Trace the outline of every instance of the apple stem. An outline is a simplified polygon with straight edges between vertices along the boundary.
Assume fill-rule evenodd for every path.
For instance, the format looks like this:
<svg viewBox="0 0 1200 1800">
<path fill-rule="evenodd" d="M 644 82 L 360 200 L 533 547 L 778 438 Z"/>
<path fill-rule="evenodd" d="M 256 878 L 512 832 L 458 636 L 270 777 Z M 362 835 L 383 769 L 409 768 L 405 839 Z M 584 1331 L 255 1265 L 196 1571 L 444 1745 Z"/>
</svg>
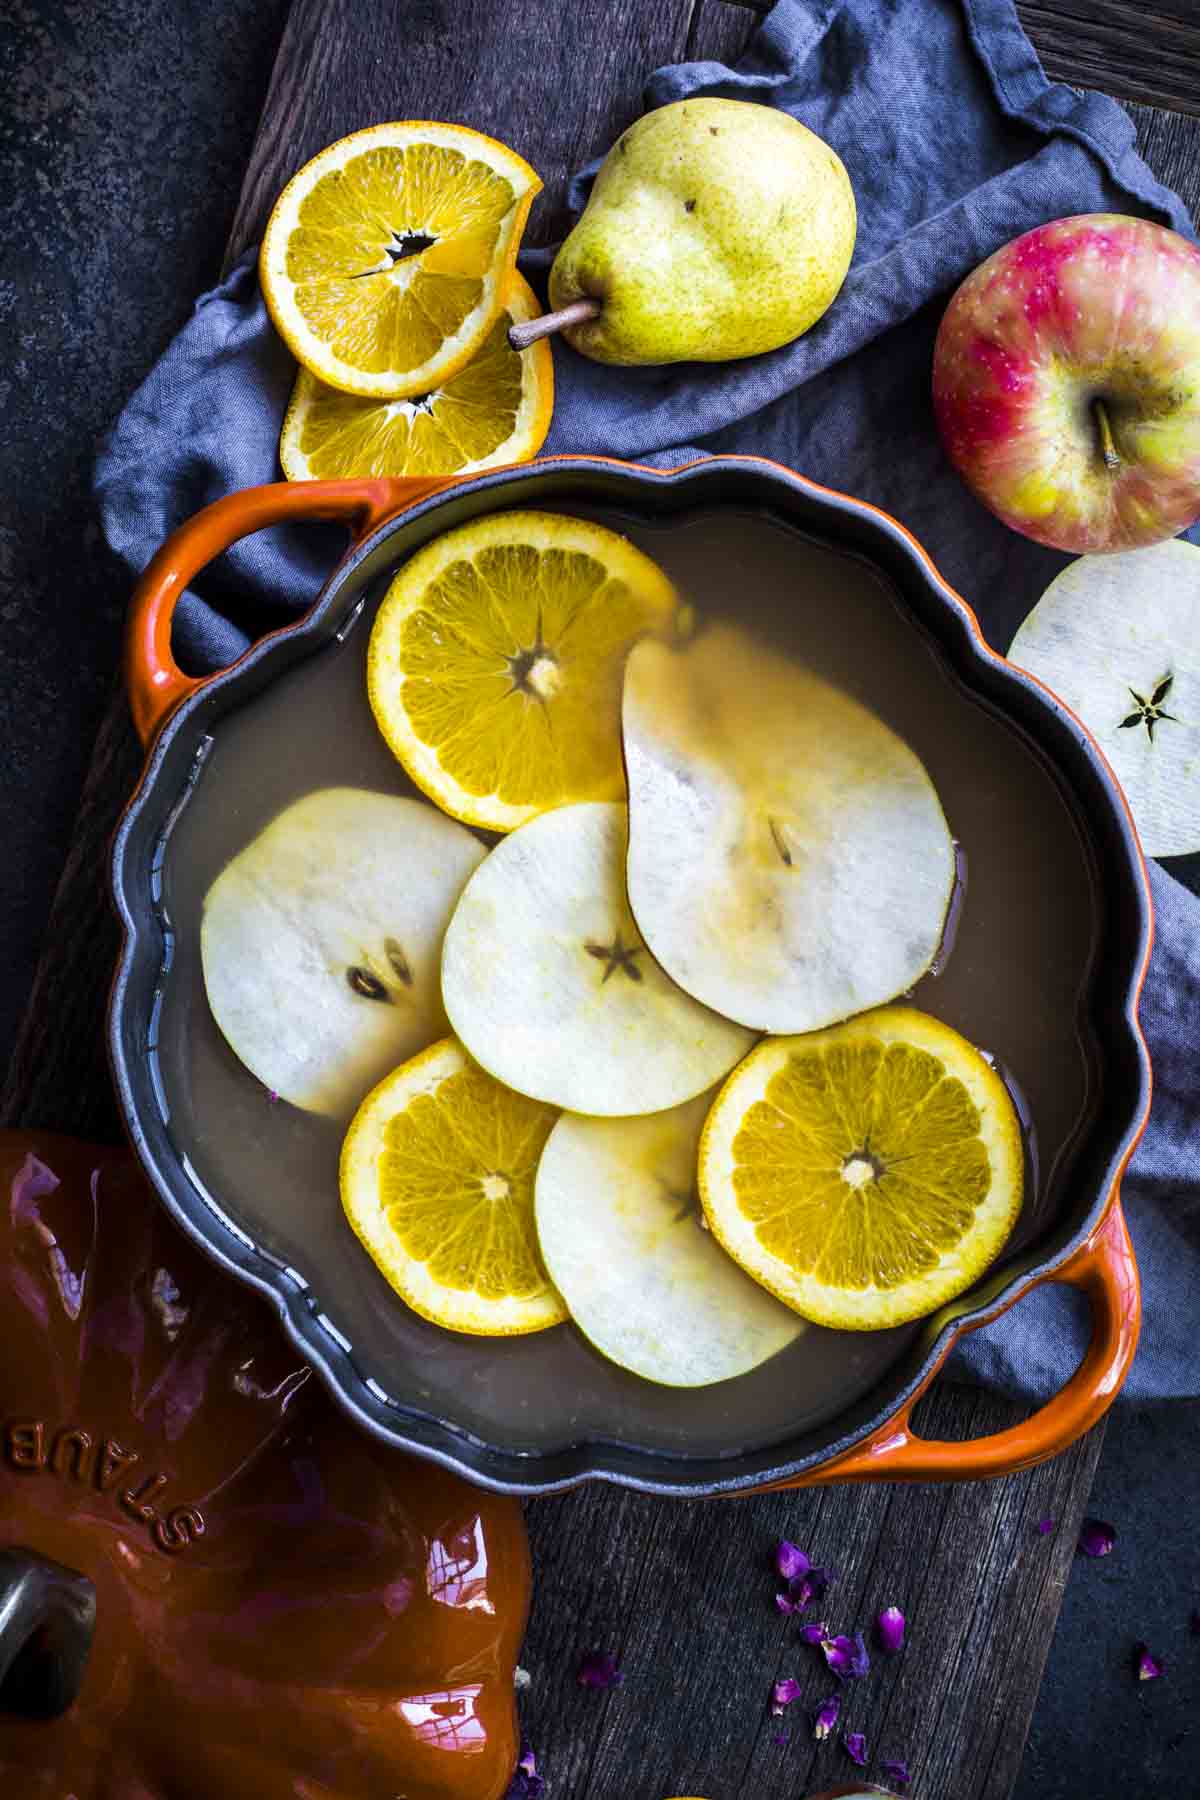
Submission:
<svg viewBox="0 0 1200 1800">
<path fill-rule="evenodd" d="M 602 310 L 601 303 L 595 299 L 583 298 L 555 311 L 549 312 L 527 323 L 515 324 L 509 328 L 508 338 L 511 348 L 519 353 L 537 341 L 573 325 L 584 323 L 599 316 Z"/>
<path fill-rule="evenodd" d="M 1107 410 L 1103 400 L 1097 398 L 1093 403 L 1099 432 L 1101 449 L 1104 463 L 1107 468 L 1114 471 L 1120 467 L 1121 459 L 1116 446 Z"/>
</svg>

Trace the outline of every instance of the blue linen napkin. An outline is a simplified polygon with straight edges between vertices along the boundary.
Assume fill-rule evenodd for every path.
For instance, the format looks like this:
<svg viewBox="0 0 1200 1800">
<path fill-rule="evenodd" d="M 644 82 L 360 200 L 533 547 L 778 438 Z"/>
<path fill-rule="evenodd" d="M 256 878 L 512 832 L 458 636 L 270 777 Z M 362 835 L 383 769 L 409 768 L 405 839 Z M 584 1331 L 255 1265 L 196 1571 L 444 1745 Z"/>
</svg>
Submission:
<svg viewBox="0 0 1200 1800">
<path fill-rule="evenodd" d="M 1155 218 L 1193 236 L 1181 201 L 1157 182 L 1135 151 L 1133 123 L 1112 100 L 1047 82 L 1009 0 L 778 0 L 737 69 L 706 62 L 659 69 L 647 85 L 647 107 L 702 93 L 779 105 L 834 145 L 850 173 L 860 214 L 853 267 L 833 309 L 798 342 L 760 358 L 725 364 L 625 371 L 592 364 L 556 344 L 556 410 L 546 452 L 597 451 L 671 467 L 704 452 L 762 453 L 891 511 L 929 548 L 947 578 L 969 597 L 991 642 L 1000 650 L 1066 559 L 1012 534 L 974 501 L 949 467 L 934 429 L 929 392 L 933 338 L 949 292 L 988 253 L 1035 224 L 1071 213 L 1110 210 Z M 234 489 L 279 478 L 276 444 L 295 366 L 270 326 L 249 257 L 197 309 L 118 419 L 99 456 L 95 481 L 107 540 L 137 574 L 166 535 L 201 506 Z M 1124 1394 L 1142 1401 L 1200 1394 L 1200 1363 L 1188 1335 L 1200 1271 L 1200 903 L 1160 868 L 1152 869 L 1159 935 L 1141 1013 L 1157 1073 L 1153 1117 L 1124 1187 L 1147 1300 L 1142 1347 Z M 306 609 L 344 541 L 329 526 L 258 533 L 207 569 L 177 610 L 176 649 L 184 665 L 202 672 L 232 661 L 253 637 Z M 957 1350 L 954 1371 L 1029 1398 L 1046 1398 L 1068 1378 L 1087 1346 L 1086 1308 L 1069 1290 L 1045 1287 Z M 521 259 L 538 286 L 551 256 L 543 250 Z M 582 207 L 595 165 L 574 179 L 571 202 Z"/>
</svg>

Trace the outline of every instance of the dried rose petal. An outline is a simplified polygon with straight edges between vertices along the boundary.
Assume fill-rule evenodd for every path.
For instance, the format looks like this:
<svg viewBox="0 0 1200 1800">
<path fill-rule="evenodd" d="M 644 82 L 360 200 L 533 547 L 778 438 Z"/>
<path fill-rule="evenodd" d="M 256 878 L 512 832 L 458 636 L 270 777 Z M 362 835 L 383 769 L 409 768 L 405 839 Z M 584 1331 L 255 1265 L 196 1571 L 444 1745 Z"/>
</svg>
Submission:
<svg viewBox="0 0 1200 1800">
<path fill-rule="evenodd" d="M 797 1575 L 797 1579 L 788 1581 L 788 1592 L 775 1594 L 775 1604 L 782 1613 L 805 1613 L 814 1601 L 821 1599 L 833 1578 L 833 1570 L 810 1570 L 807 1575 Z"/>
<path fill-rule="evenodd" d="M 541 1800 L 545 1789 L 544 1779 L 537 1773 L 535 1753 L 527 1745 L 523 1750 L 504 1800 Z"/>
<path fill-rule="evenodd" d="M 846 1755 L 857 1765 L 861 1767 L 866 1765 L 867 1759 L 866 1741 L 863 1733 L 846 1733 L 843 1737 L 843 1745 Z"/>
<path fill-rule="evenodd" d="M 1051 1517 L 1044 1517 L 1038 1523 L 1036 1528 L 1039 1535 L 1048 1535 L 1053 1531 L 1055 1524 L 1055 1520 Z"/>
<path fill-rule="evenodd" d="M 844 1635 L 826 1636 L 819 1640 L 827 1665 L 839 1679 L 864 1677 L 870 1670 L 870 1660 L 862 1633 L 857 1633 L 852 1637 Z"/>
<path fill-rule="evenodd" d="M 893 1605 L 885 1608 L 878 1614 L 876 1622 L 877 1641 L 882 1652 L 888 1656 L 897 1654 L 903 1648 L 906 1624 L 904 1616 L 900 1609 Z"/>
<path fill-rule="evenodd" d="M 790 1582 L 807 1574 L 811 1567 L 810 1559 L 798 1546 L 786 1540 L 781 1540 L 776 1547 L 775 1564 L 778 1575 L 786 1581 Z"/>
<path fill-rule="evenodd" d="M 593 1651 L 584 1656 L 577 1671 L 577 1680 L 580 1686 L 596 1689 L 608 1689 L 618 1685 L 625 1679 L 614 1658 L 609 1652 Z"/>
<path fill-rule="evenodd" d="M 840 1679 L 844 1679 L 850 1674 L 854 1645 L 849 1637 L 842 1635 L 821 1638 L 820 1646 L 828 1667 Z"/>
<path fill-rule="evenodd" d="M 785 1706 L 789 1705 L 799 1697 L 801 1691 L 799 1683 L 794 1678 L 784 1678 L 775 1683 L 773 1689 L 772 1712 L 776 1714 L 781 1714 Z"/>
<path fill-rule="evenodd" d="M 1135 1669 L 1138 1681 L 1144 1681 L 1156 1679 L 1163 1675 L 1165 1664 L 1151 1653 L 1147 1644 L 1141 1641 L 1135 1648 Z"/>
<path fill-rule="evenodd" d="M 1115 1528 L 1110 1524 L 1097 1519 L 1090 1518 L 1084 1520 L 1081 1528 L 1078 1547 L 1083 1554 L 1093 1559 L 1108 1555 L 1114 1547 L 1116 1535 Z"/>
<path fill-rule="evenodd" d="M 828 1637 L 828 1625 L 823 1622 L 804 1625 L 800 1628 L 799 1635 L 802 1642 L 815 1647 L 821 1646 Z"/>
<path fill-rule="evenodd" d="M 840 1711 L 840 1698 L 835 1694 L 824 1701 L 815 1713 L 813 1735 L 815 1739 L 822 1740 L 829 1736 L 837 1722 Z"/>
<path fill-rule="evenodd" d="M 903 1759 L 883 1759 L 880 1765 L 883 1776 L 897 1787 L 903 1788 L 909 1786 L 910 1776 L 907 1761 Z"/>
</svg>

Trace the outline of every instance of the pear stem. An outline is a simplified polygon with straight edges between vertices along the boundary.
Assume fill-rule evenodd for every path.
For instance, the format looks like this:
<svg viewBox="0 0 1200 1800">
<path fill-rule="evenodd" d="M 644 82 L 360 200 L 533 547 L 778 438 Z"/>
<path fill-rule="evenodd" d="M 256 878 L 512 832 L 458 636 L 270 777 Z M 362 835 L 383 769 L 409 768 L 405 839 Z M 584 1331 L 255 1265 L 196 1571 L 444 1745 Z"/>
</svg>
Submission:
<svg viewBox="0 0 1200 1800">
<path fill-rule="evenodd" d="M 598 317 L 602 310 L 601 302 L 590 298 L 583 298 L 555 311 L 549 312 L 529 322 L 511 326 L 508 335 L 509 344 L 514 351 L 521 352 L 539 340 L 573 325 L 581 324 Z"/>
<path fill-rule="evenodd" d="M 1107 468 L 1114 471 L 1121 466 L 1121 458 L 1116 446 L 1107 410 L 1104 401 L 1098 398 L 1093 401 L 1093 408 L 1096 418 L 1103 460 Z"/>
</svg>

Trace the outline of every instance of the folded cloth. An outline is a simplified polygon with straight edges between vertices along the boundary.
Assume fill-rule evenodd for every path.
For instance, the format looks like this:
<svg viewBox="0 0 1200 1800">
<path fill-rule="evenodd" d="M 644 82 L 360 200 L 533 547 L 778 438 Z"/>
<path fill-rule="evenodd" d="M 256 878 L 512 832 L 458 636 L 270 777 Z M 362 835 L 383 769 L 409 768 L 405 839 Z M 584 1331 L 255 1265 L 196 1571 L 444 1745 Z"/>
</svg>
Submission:
<svg viewBox="0 0 1200 1800">
<path fill-rule="evenodd" d="M 969 596 L 992 643 L 1002 649 L 1065 558 L 1012 534 L 974 501 L 946 463 L 932 419 L 929 376 L 934 334 L 949 291 L 985 256 L 1018 233 L 1051 218 L 1098 209 L 1140 214 L 1193 234 L 1182 203 L 1156 181 L 1135 151 L 1133 123 L 1113 101 L 1048 83 L 1008 0 L 778 0 L 737 69 L 706 62 L 660 69 L 649 82 L 648 106 L 706 93 L 781 106 L 829 140 L 846 164 L 859 205 L 856 257 L 835 306 L 801 340 L 774 353 L 737 363 L 631 370 L 601 367 L 556 344 L 556 412 L 546 452 L 602 451 L 667 467 L 707 452 L 760 452 L 886 508 L 918 535 L 951 582 Z M 133 572 L 140 572 L 161 540 L 200 506 L 234 489 L 278 478 L 277 439 L 295 367 L 270 326 L 249 258 L 205 297 L 119 418 L 98 459 L 96 483 L 106 535 Z M 1154 870 L 1160 934 L 1142 1011 L 1159 1081 L 1152 1122 L 1125 1186 L 1148 1299 L 1142 1349 L 1125 1394 L 1140 1399 L 1200 1394 L 1200 1363 L 1183 1340 L 1200 1272 L 1200 1062 L 1200 903 L 1167 874 Z M 264 532 L 241 543 L 203 573 L 176 612 L 176 650 L 187 667 L 209 670 L 233 659 L 254 636 L 306 608 L 341 547 L 330 526 Z M 1048 1287 L 959 1348 L 955 1370 L 1018 1394 L 1044 1398 L 1067 1377 L 1085 1348 L 1088 1326 L 1072 1293 Z M 536 284 L 549 262 L 544 250 L 521 259 Z M 582 207 L 595 166 L 576 177 L 570 199 Z"/>
</svg>

